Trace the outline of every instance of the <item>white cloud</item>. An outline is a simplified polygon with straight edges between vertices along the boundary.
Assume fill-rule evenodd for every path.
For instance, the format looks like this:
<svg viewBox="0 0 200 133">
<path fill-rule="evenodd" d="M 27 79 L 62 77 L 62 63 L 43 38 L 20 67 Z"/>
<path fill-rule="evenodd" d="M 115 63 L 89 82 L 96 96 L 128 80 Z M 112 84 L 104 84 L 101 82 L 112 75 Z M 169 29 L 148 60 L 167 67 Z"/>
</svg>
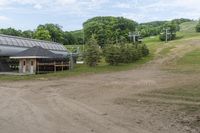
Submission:
<svg viewBox="0 0 200 133">
<path fill-rule="evenodd" d="M 11 19 L 5 16 L 0 16 L 0 21 L 6 21 Z"/>
<path fill-rule="evenodd" d="M 34 5 L 34 8 L 37 9 L 42 9 L 44 7 L 42 5 L 38 4 Z"/>
<path fill-rule="evenodd" d="M 56 3 L 59 5 L 64 6 L 68 6 L 72 4 L 76 4 L 77 0 L 56 0 Z"/>
<path fill-rule="evenodd" d="M 112 7 L 121 8 L 131 8 L 131 5 L 127 3 L 117 2 L 119 3 L 117 3 Z"/>
<path fill-rule="evenodd" d="M 10 2 L 7 0 L 0 0 L 0 9 L 4 7 L 5 6 L 7 6 Z"/>
</svg>

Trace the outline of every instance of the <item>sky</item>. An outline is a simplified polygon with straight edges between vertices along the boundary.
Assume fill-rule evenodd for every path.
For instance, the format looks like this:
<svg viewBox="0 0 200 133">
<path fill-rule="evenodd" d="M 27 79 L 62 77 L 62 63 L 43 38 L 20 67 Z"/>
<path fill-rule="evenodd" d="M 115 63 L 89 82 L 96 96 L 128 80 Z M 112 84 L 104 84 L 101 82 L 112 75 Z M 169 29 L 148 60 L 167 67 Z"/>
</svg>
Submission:
<svg viewBox="0 0 200 133">
<path fill-rule="evenodd" d="M 82 28 L 82 24 L 88 19 L 97 16 L 120 16 L 128 18 L 138 22 L 146 22 L 160 20 L 169 20 L 177 18 L 181 18 L 200 19 L 200 10 L 199 6 L 200 4 L 200 0 L 0 0 L 0 28 L 5 28 L 12 27 L 17 29 L 26 30 L 34 30 L 39 24 L 52 23 L 58 24 L 62 26 L 63 30 L 67 31 L 78 30 Z"/>
</svg>

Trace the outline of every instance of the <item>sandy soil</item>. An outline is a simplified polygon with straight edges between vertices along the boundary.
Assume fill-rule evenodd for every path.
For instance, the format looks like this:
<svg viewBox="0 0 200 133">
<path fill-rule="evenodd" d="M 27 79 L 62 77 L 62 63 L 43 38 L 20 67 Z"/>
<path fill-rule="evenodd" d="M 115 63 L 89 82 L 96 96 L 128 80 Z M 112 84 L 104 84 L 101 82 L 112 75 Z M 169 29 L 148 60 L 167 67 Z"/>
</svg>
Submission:
<svg viewBox="0 0 200 133">
<path fill-rule="evenodd" d="M 53 80 L 30 81 L 6 82 L 0 82 L 0 133 L 93 133 L 91 132 L 98 133 L 196 133 L 200 132 L 197 128 L 193 128 L 184 123 L 190 122 L 190 117 L 192 120 L 194 116 L 189 117 L 183 112 L 178 111 L 182 104 L 192 105 L 193 103 L 189 102 L 169 100 L 163 101 L 160 99 L 144 97 L 137 94 L 144 94 L 157 89 L 162 89 L 187 84 L 191 82 L 198 82 L 200 79 L 200 75 L 196 74 L 192 74 L 189 76 L 185 74 L 170 73 L 161 69 L 162 65 L 168 64 L 171 61 L 178 56 L 182 56 L 186 51 L 194 45 L 199 43 L 199 41 L 195 41 L 187 44 L 179 46 L 171 52 L 175 54 L 173 54 L 164 58 L 158 57 L 153 61 L 144 65 L 143 67 L 133 70 L 128 71 L 104 74 L 90 75 Z M 181 104 L 178 106 L 175 104 Z"/>
</svg>

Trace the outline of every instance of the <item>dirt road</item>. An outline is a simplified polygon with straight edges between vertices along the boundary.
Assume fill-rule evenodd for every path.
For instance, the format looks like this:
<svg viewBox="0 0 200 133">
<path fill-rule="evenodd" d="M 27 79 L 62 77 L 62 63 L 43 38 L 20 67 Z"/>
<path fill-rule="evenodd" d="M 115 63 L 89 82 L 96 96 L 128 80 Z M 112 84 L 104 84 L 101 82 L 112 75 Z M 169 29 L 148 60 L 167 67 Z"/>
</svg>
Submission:
<svg viewBox="0 0 200 133">
<path fill-rule="evenodd" d="M 0 82 L 0 133 L 93 133 L 173 133 L 196 132 L 195 130 L 188 130 L 175 120 L 178 120 L 176 114 L 171 114 L 171 111 L 176 110 L 177 106 L 168 104 L 164 105 L 154 103 L 142 102 L 145 100 L 151 100 L 138 95 L 154 90 L 181 85 L 185 84 L 189 82 L 199 81 L 200 79 L 198 74 L 194 74 L 189 76 L 185 74 L 170 73 L 161 69 L 162 65 L 174 58 L 174 56 L 168 56 L 168 58 L 158 58 L 138 69 L 121 72 L 74 77 L 62 79 L 45 81 L 32 81 L 4 82 Z M 183 51 L 181 50 L 185 47 L 181 46 L 171 52 Z M 172 102 L 183 103 L 183 101 L 165 101 L 169 103 Z M 180 57 L 183 52 L 180 52 Z"/>
</svg>

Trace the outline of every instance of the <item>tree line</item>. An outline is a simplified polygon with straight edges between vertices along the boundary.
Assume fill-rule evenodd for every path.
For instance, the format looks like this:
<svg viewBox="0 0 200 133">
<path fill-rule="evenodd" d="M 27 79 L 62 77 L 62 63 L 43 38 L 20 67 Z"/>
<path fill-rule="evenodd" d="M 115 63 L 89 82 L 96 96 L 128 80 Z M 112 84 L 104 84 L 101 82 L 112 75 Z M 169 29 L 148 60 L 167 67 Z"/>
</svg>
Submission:
<svg viewBox="0 0 200 133">
<path fill-rule="evenodd" d="M 62 30 L 62 26 L 61 26 L 57 24 L 43 24 L 45 25 L 40 25 L 34 30 L 26 30 L 24 31 L 13 28 L 0 29 L 0 34 L 2 34 L 16 36 L 28 38 L 37 39 L 41 40 L 52 41 L 64 44 L 65 45 L 83 44 L 83 40 L 82 33 L 79 31 L 75 31 L 71 32 L 65 31 Z"/>
<path fill-rule="evenodd" d="M 151 36 L 160 35 L 160 39 L 164 41 L 165 33 L 164 29 L 168 28 L 170 34 L 168 40 L 173 39 L 176 37 L 176 31 L 180 30 L 179 25 L 184 22 L 193 21 L 189 19 L 175 19 L 171 21 L 157 21 L 146 23 L 142 23 L 140 24 L 133 20 L 122 17 L 116 17 L 108 16 L 106 17 L 95 17 L 90 19 L 83 23 L 83 28 L 82 30 L 72 31 L 64 31 L 60 25 L 56 24 L 50 24 L 52 23 L 37 26 L 35 30 L 25 30 L 25 31 L 14 29 L 15 28 L 0 29 L 0 34 L 3 34 L 23 37 L 43 40 L 52 41 L 64 44 L 65 45 L 71 45 L 78 44 L 78 45 L 87 43 L 92 36 L 94 36 L 99 46 L 104 47 L 109 44 L 127 43 L 130 42 L 129 32 L 138 32 L 141 36 L 142 37 L 147 37 Z M 198 28 L 197 26 L 197 30 L 198 32 Z"/>
</svg>

